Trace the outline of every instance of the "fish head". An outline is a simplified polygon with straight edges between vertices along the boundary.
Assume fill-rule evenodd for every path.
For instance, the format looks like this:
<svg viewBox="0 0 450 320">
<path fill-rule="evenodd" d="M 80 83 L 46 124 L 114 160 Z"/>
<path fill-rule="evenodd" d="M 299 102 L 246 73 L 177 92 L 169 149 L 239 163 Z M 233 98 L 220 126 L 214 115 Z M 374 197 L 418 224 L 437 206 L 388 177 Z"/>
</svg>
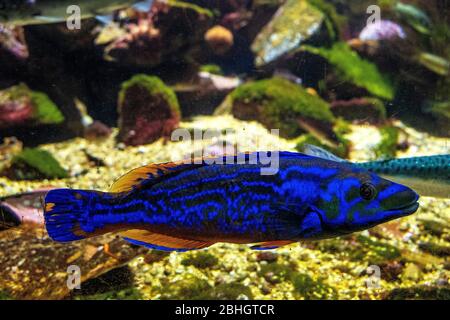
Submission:
<svg viewBox="0 0 450 320">
<path fill-rule="evenodd" d="M 357 168 L 350 165 L 346 165 L 346 169 L 324 185 L 321 193 L 318 197 L 317 214 L 321 224 L 323 237 L 328 237 L 344 235 L 350 233 L 367 229 L 379 224 L 414 213 L 418 208 L 418 194 L 414 191 L 406 186 L 384 179 L 375 174 L 368 171 Z"/>
</svg>

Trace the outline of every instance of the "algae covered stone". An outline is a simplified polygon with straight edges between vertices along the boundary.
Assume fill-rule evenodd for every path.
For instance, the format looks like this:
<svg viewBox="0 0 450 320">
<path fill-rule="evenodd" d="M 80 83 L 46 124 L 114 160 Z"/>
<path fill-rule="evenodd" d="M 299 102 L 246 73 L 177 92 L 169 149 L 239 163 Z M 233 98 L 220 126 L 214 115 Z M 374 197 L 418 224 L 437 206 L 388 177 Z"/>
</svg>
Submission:
<svg viewBox="0 0 450 320">
<path fill-rule="evenodd" d="M 51 179 L 66 178 L 68 177 L 68 173 L 48 151 L 36 148 L 25 148 L 22 152 L 18 154 L 12 159 L 10 167 L 4 170 L 3 175 L 4 175 L 13 180 L 30 180 Z"/>
<path fill-rule="evenodd" d="M 45 93 L 30 90 L 25 84 L 20 84 L 1 91 L 0 92 L 0 129 L 20 127 L 27 127 L 40 125 L 59 124 L 64 121 L 64 117 L 58 108 Z"/>
<path fill-rule="evenodd" d="M 127 145 L 139 145 L 151 143 L 162 137 L 169 137 L 172 131 L 178 127 L 181 115 L 178 101 L 174 91 L 163 83 L 158 77 L 138 74 L 122 84 L 118 100 L 119 124 L 119 133 L 117 137 L 118 141 L 123 142 Z"/>
<path fill-rule="evenodd" d="M 252 44 L 251 48 L 256 56 L 256 65 L 259 66 L 272 62 L 283 55 L 290 52 L 298 47 L 301 43 L 309 38 L 319 30 L 324 18 L 322 12 L 305 0 L 288 0 L 275 14 L 273 19 L 262 29 Z"/>
<path fill-rule="evenodd" d="M 237 118 L 243 120 L 255 120 L 261 123 L 268 129 L 280 129 L 280 136 L 291 138 L 296 137 L 309 130 L 301 126 L 305 123 L 308 128 L 332 135 L 332 127 L 335 119 L 330 110 L 328 103 L 317 96 L 309 93 L 306 89 L 287 80 L 275 77 L 275 78 L 261 80 L 247 83 L 240 86 L 231 93 L 224 103 L 216 110 L 216 114 L 231 112 Z"/>
</svg>

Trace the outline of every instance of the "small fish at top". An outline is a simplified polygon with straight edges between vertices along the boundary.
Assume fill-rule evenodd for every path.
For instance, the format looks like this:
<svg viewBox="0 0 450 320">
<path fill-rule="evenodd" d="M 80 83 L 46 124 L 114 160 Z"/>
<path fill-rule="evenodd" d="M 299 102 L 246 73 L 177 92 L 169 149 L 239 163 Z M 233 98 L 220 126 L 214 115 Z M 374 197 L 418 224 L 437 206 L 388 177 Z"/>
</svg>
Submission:
<svg viewBox="0 0 450 320">
<path fill-rule="evenodd" d="M 81 19 L 96 17 L 102 22 L 106 22 L 109 20 L 108 16 L 114 11 L 132 6 L 140 11 L 149 11 L 152 5 L 154 0 L 139 1 L 135 0 L 79 0 L 75 1 L 71 0 L 0 0 L 0 23 L 19 25 L 46 24 L 63 22 L 74 13 L 67 9 L 73 5 L 77 5 L 80 9 Z"/>
<path fill-rule="evenodd" d="M 357 163 L 352 164 L 378 174 L 382 177 L 408 186 L 420 194 L 420 196 L 426 196 L 438 198 L 450 198 L 450 154 L 443 155 L 423 156 L 404 158 L 381 160 Z M 347 160 L 342 159 L 316 146 L 310 145 L 306 145 L 302 151 L 309 155 L 340 162 L 347 162 Z"/>
<path fill-rule="evenodd" d="M 278 152 L 278 170 L 276 174 L 261 174 L 263 154 L 272 156 L 274 153 L 256 152 L 213 158 L 203 158 L 192 163 L 174 163 L 152 164 L 132 170 L 117 180 L 108 192 L 66 189 L 51 190 L 46 196 L 44 218 L 48 233 L 54 241 L 65 242 L 98 236 L 110 232 L 117 232 L 131 243 L 154 249 L 173 251 L 184 251 L 204 248 L 219 242 L 243 244 L 253 244 L 253 249 L 272 249 L 294 242 L 335 237 L 370 228 L 378 224 L 414 213 L 418 208 L 418 195 L 407 187 L 384 179 L 364 169 L 356 167 L 351 164 L 328 160 L 299 153 Z"/>
</svg>

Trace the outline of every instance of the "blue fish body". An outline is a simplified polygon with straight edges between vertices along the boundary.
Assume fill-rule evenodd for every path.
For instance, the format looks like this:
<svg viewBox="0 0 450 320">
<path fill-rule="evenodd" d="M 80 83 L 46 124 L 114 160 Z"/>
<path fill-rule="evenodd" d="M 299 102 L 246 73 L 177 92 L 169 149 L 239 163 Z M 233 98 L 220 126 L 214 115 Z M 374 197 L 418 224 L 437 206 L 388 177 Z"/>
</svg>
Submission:
<svg viewBox="0 0 450 320">
<path fill-rule="evenodd" d="M 182 251 L 203 248 L 218 242 L 243 243 L 257 243 L 256 248 L 266 249 L 306 239 L 323 239 L 342 235 L 369 228 L 380 223 L 412 213 L 417 210 L 418 195 L 407 187 L 381 178 L 375 174 L 352 165 L 296 153 L 280 152 L 277 174 L 261 175 L 261 162 L 251 163 L 253 154 L 246 154 L 244 163 L 238 163 L 238 155 L 223 164 L 202 161 L 198 164 L 166 164 L 136 169 L 115 183 L 120 187 L 109 193 L 82 190 L 60 189 L 50 191 L 46 197 L 45 217 L 48 233 L 56 241 L 71 241 L 115 231 L 133 243 L 157 249 Z"/>
</svg>

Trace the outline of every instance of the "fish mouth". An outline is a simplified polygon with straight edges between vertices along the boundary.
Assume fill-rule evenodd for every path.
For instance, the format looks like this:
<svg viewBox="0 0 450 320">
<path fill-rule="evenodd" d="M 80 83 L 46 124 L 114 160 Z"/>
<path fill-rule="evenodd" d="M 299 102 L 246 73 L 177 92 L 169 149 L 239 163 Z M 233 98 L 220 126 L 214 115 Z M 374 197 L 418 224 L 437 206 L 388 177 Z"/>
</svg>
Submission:
<svg viewBox="0 0 450 320">
<path fill-rule="evenodd" d="M 417 194 L 414 199 L 414 200 L 407 204 L 400 207 L 397 207 L 388 211 L 388 213 L 393 215 L 400 216 L 405 216 L 410 215 L 417 211 L 418 207 L 419 209 L 419 205 L 418 201 L 419 197 Z"/>
</svg>

